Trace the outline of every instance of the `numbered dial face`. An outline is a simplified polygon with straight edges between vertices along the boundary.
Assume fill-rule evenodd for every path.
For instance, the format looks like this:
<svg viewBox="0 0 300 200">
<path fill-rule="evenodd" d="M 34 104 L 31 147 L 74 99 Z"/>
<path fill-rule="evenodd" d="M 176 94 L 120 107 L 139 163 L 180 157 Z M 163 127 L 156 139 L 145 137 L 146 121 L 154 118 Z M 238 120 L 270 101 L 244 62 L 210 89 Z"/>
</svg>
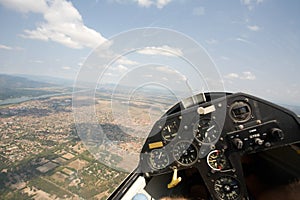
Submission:
<svg viewBox="0 0 300 200">
<path fill-rule="evenodd" d="M 229 176 L 225 176 L 217 179 L 214 184 L 214 190 L 216 194 L 216 197 L 221 200 L 235 200 L 239 198 L 240 196 L 240 182 L 233 177 Z"/>
<path fill-rule="evenodd" d="M 215 121 L 207 118 L 208 119 L 203 118 L 205 119 L 200 119 L 195 125 L 193 131 L 195 137 L 199 142 L 204 143 L 210 143 L 215 142 L 218 138 L 220 134 L 220 131 L 218 126 Z"/>
<path fill-rule="evenodd" d="M 162 130 L 161 135 L 162 133 L 162 137 L 167 141 L 170 141 L 177 136 L 178 130 L 178 125 L 176 121 L 172 121 L 174 122 L 168 123 L 166 124 Z"/>
<path fill-rule="evenodd" d="M 236 101 L 231 105 L 229 110 L 230 116 L 235 122 L 243 123 L 247 121 L 252 118 L 251 117 L 252 113 L 251 108 L 249 104 L 243 101 Z"/>
<path fill-rule="evenodd" d="M 162 149 L 154 149 L 156 150 L 152 150 L 149 155 L 149 162 L 150 166 L 154 169 L 162 169 L 168 166 L 169 164 L 169 159 L 168 155 L 166 151 Z"/>
<path fill-rule="evenodd" d="M 207 163 L 211 169 L 215 170 L 216 171 L 220 171 L 226 168 L 227 168 L 227 160 L 223 152 L 219 150 L 214 150 L 209 153 L 207 157 Z"/>
<path fill-rule="evenodd" d="M 197 149 L 194 144 L 191 143 L 187 141 L 182 141 L 176 144 L 175 145 L 173 149 L 173 154 L 176 161 L 182 165 L 187 166 L 191 165 L 197 161 L 198 157 L 198 153 Z"/>
</svg>

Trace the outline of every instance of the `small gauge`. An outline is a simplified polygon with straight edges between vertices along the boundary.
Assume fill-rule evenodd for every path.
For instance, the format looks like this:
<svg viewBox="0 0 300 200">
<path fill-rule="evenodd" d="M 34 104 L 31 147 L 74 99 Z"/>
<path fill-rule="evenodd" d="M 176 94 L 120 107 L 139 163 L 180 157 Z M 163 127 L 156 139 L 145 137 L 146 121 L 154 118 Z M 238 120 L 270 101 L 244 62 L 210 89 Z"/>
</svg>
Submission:
<svg viewBox="0 0 300 200">
<path fill-rule="evenodd" d="M 197 140 L 198 141 L 202 143 L 210 143 L 215 142 L 218 138 L 220 134 L 220 131 L 218 126 L 216 122 L 215 121 L 208 118 L 202 118 L 204 119 L 200 119 L 195 125 L 193 130 L 194 136 Z"/>
<path fill-rule="evenodd" d="M 229 111 L 231 119 L 235 122 L 242 123 L 247 122 L 251 117 L 252 113 L 251 108 L 249 104 L 243 101 L 236 101 L 230 106 Z"/>
<path fill-rule="evenodd" d="M 176 121 L 172 121 L 174 122 L 168 123 L 166 124 L 162 130 L 161 135 L 162 133 L 162 137 L 167 141 L 170 141 L 177 136 L 178 130 L 178 125 Z"/>
<path fill-rule="evenodd" d="M 198 151 L 195 145 L 194 144 L 187 141 L 182 141 L 175 144 L 175 145 L 173 149 L 173 155 L 176 161 L 182 165 L 184 166 L 188 166 L 191 165 L 197 161 L 198 157 Z"/>
<path fill-rule="evenodd" d="M 216 171 L 220 171 L 226 168 L 227 166 L 227 160 L 223 152 L 219 150 L 214 150 L 209 153 L 207 157 L 207 163 L 211 169 L 215 170 Z"/>
<path fill-rule="evenodd" d="M 151 151 L 149 155 L 149 164 L 150 164 L 152 168 L 157 169 L 162 169 L 168 166 L 169 162 L 169 157 L 166 151 L 162 149 L 155 149 Z"/>
<path fill-rule="evenodd" d="M 221 200 L 235 200 L 239 198 L 240 196 L 240 184 L 238 180 L 233 177 L 229 176 L 225 176 L 221 177 L 216 180 L 215 181 L 214 186 L 214 190 L 216 194 L 216 197 Z"/>
</svg>

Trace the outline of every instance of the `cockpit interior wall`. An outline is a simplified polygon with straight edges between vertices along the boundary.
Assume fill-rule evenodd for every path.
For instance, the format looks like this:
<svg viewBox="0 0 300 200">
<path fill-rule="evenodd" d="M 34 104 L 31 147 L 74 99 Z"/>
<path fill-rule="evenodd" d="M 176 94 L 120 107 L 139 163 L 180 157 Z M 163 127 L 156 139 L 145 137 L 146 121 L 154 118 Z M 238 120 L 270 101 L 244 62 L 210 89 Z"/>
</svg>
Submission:
<svg viewBox="0 0 300 200">
<path fill-rule="evenodd" d="M 284 108 L 259 98 L 243 93 L 204 93 L 190 98 L 199 100 L 191 104 L 183 100 L 172 107 L 155 123 L 144 144 L 140 156 L 140 161 L 136 171 L 131 174 L 108 199 L 133 199 L 140 195 L 145 199 L 181 198 L 192 199 L 212 199 L 225 200 L 248 199 L 300 199 L 300 186 L 299 182 L 300 172 L 300 148 L 299 144 L 300 138 L 300 121 L 297 115 Z M 139 180 L 144 184 L 135 184 Z"/>
</svg>

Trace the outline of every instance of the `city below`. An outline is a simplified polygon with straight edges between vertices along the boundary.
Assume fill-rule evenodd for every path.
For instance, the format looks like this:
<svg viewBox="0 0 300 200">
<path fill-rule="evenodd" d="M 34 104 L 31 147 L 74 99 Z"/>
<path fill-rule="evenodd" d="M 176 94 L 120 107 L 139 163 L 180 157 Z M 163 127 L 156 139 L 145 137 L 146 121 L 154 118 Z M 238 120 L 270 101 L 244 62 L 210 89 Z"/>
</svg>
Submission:
<svg viewBox="0 0 300 200">
<path fill-rule="evenodd" d="M 5 105 L 0 105 L 0 199 L 106 199 L 122 181 L 127 175 L 129 171 L 123 170 L 131 161 L 125 160 L 121 157 L 124 153 L 133 155 L 131 159 L 137 164 L 138 158 L 137 156 L 143 143 L 143 138 L 133 137 L 135 130 L 128 137 L 119 129 L 120 125 L 126 122 L 113 120 L 109 109 L 110 107 L 109 93 L 105 93 L 99 94 L 99 99 L 96 107 L 102 106 L 97 115 L 98 120 L 100 124 L 105 130 L 111 141 L 119 147 L 119 153 L 115 152 L 111 155 L 105 155 L 106 150 L 92 141 L 82 141 L 77 132 L 72 109 L 72 95 L 62 94 L 67 89 L 60 89 L 61 94 L 55 95 L 51 95 L 41 98 L 28 98 L 22 102 Z M 155 106 L 159 107 L 159 102 L 155 103 L 151 101 L 139 99 L 132 103 L 133 120 L 139 124 L 149 125 L 149 116 L 147 116 L 147 109 L 156 107 Z M 50 92 L 57 93 L 57 85 L 53 91 L 48 88 L 44 95 Z M 35 88 L 34 90 L 45 90 L 45 88 Z M 92 154 L 88 149 L 95 149 Z M 161 112 L 156 112 L 158 118 Z"/>
</svg>

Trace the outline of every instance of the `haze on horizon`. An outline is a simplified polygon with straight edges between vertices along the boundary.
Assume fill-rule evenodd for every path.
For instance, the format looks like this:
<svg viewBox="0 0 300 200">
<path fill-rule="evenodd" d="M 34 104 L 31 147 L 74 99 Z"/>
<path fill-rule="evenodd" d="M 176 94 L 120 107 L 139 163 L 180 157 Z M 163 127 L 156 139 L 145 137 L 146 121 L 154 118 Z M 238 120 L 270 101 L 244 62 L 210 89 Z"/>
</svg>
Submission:
<svg viewBox="0 0 300 200">
<path fill-rule="evenodd" d="M 300 15 L 299 11 L 300 2 L 296 0 L 283 1 L 277 0 L 249 0 L 218 2 L 214 1 L 158 0 L 126 1 L 113 0 L 93 1 L 39 0 L 20 1 L 16 0 L 0 0 L 0 24 L 2 28 L 0 40 L 0 59 L 1 73 L 12 74 L 30 74 L 40 76 L 51 76 L 75 80 L 77 75 L 94 48 L 116 35 L 129 30 L 146 27 L 157 27 L 171 29 L 179 32 L 191 38 L 203 47 L 215 64 L 219 72 L 226 91 L 240 91 L 250 93 L 272 101 L 298 105 L 300 101 L 300 81 L 298 77 L 300 60 L 298 53 L 300 49 Z M 162 56 L 173 59 L 168 55 L 152 48 L 142 50 L 127 58 L 121 59 L 107 74 L 107 80 L 113 80 L 120 73 L 124 73 L 136 62 L 143 62 L 143 56 L 148 59 L 157 56 Z M 153 71 L 152 77 L 165 78 L 161 74 L 161 70 Z M 180 54 L 181 49 L 173 49 L 175 53 Z M 178 74 L 178 80 L 182 78 L 193 79 L 190 77 L 183 77 Z M 202 83 L 198 90 L 203 90 Z M 163 48 L 169 48 L 167 44 Z"/>
</svg>

